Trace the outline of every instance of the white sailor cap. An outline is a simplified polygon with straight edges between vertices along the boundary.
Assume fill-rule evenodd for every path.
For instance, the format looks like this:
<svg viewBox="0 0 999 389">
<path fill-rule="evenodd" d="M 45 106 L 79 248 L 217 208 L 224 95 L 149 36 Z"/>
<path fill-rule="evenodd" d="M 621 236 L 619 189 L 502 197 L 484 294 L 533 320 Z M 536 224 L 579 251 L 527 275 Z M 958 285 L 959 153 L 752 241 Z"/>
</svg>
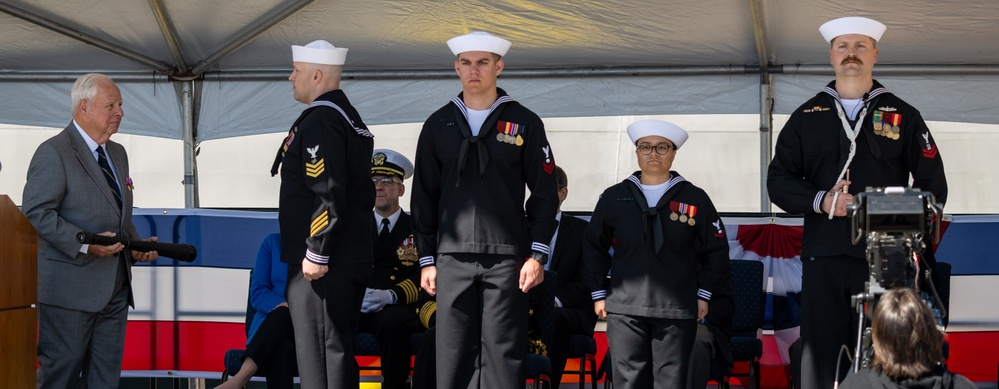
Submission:
<svg viewBox="0 0 999 389">
<path fill-rule="evenodd" d="M 870 18 L 862 17 L 843 17 L 826 22 L 819 27 L 819 31 L 827 42 L 831 43 L 833 39 L 839 36 L 849 34 L 860 34 L 868 36 L 879 42 L 887 27 L 883 24 Z"/>
<path fill-rule="evenodd" d="M 386 149 L 377 149 L 373 151 L 372 160 L 371 175 L 394 176 L 404 180 L 410 178 L 413 174 L 414 170 L 414 166 L 411 161 L 401 154 L 392 150 Z"/>
<path fill-rule="evenodd" d="M 678 149 L 683 145 L 688 138 L 688 133 L 680 127 L 672 123 L 659 120 L 640 120 L 633 123 L 627 127 L 627 132 L 632 142 L 637 145 L 637 142 L 641 139 L 648 136 L 661 136 L 673 142 L 674 146 Z"/>
<path fill-rule="evenodd" d="M 448 40 L 447 43 L 452 53 L 456 56 L 463 52 L 476 51 L 481 51 L 494 53 L 502 57 L 506 54 L 512 44 L 510 41 L 494 36 L 486 32 L 475 31 L 468 34 L 459 36 Z"/>
<path fill-rule="evenodd" d="M 329 65 L 344 65 L 348 48 L 338 48 L 324 40 L 316 40 L 304 46 L 292 45 L 293 57 L 293 62 L 302 62 Z"/>
</svg>

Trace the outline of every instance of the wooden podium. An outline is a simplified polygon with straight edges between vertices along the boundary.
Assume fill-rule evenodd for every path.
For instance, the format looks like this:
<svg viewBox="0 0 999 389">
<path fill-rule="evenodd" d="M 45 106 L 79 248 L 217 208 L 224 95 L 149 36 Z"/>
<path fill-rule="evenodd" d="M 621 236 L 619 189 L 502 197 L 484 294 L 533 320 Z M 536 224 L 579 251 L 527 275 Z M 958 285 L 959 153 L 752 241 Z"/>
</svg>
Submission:
<svg viewBox="0 0 999 389">
<path fill-rule="evenodd" d="M 36 387 L 37 333 L 37 311 L 34 305 L 37 301 L 37 236 L 36 231 L 8 196 L 0 194 L 0 375 L 3 387 L 20 388 L 32 388 Z"/>
</svg>

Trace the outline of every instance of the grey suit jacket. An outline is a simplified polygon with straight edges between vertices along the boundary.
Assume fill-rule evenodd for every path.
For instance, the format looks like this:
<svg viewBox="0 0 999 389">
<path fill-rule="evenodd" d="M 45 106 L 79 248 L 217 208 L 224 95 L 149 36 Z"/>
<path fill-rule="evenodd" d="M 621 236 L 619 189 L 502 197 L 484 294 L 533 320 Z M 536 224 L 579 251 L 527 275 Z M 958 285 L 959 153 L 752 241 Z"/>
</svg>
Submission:
<svg viewBox="0 0 999 389">
<path fill-rule="evenodd" d="M 130 239 L 140 239 L 139 235 L 132 222 L 132 194 L 125 184 L 125 178 L 129 176 L 129 166 L 126 152 L 120 144 L 110 141 L 105 144 L 105 148 L 117 172 L 123 199 L 122 211 L 119 208 L 93 153 L 71 122 L 62 132 L 42 143 L 36 151 L 30 163 L 23 195 L 22 211 L 38 232 L 38 299 L 40 303 L 89 312 L 97 312 L 104 308 L 112 297 L 119 259 L 115 257 L 98 257 L 80 252 L 81 244 L 76 241 L 76 234 L 82 231 L 97 233 L 109 231 Z M 127 250 L 122 250 L 128 268 L 129 304 L 134 306 L 130 286 L 132 261 Z"/>
</svg>

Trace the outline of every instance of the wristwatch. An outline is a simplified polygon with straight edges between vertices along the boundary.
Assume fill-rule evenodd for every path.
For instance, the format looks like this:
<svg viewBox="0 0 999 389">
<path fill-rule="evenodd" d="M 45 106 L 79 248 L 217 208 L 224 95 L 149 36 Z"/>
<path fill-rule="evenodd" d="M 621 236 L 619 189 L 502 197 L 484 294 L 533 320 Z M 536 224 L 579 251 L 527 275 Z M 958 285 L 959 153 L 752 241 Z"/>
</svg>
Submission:
<svg viewBox="0 0 999 389">
<path fill-rule="evenodd" d="M 528 258 L 535 260 L 541 264 L 542 265 L 546 265 L 548 261 L 548 255 L 537 251 L 532 251 L 531 255 Z"/>
</svg>

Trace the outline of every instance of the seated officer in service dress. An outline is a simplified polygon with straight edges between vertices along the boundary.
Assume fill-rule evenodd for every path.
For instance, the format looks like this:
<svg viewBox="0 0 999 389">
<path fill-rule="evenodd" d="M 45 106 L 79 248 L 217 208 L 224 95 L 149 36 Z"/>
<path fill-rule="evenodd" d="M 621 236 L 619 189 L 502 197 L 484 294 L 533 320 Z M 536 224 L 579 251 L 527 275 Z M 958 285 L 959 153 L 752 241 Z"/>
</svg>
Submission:
<svg viewBox="0 0 999 389">
<path fill-rule="evenodd" d="M 420 271 L 409 215 L 401 209 L 399 200 L 404 195 L 406 188 L 404 181 L 413 175 L 413 165 L 403 154 L 387 149 L 377 149 L 373 151 L 371 175 L 376 195 L 373 216 L 375 220 L 374 243 L 374 271 L 369 281 L 362 305 L 359 331 L 374 334 L 378 340 L 381 355 L 382 389 L 408 388 L 406 381 L 409 374 L 411 348 L 409 339 L 412 334 L 424 331 L 415 308 L 430 297 L 419 289 Z"/>
</svg>

